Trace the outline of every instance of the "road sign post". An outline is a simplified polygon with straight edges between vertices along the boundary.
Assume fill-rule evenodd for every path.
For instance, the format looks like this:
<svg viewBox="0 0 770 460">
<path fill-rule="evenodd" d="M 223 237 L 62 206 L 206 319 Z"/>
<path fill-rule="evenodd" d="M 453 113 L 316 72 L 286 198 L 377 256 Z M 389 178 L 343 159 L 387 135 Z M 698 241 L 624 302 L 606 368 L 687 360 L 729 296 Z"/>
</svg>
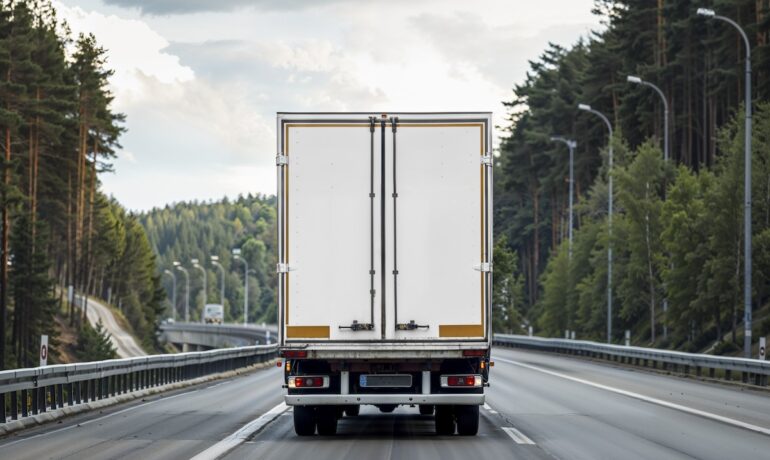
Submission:
<svg viewBox="0 0 770 460">
<path fill-rule="evenodd" d="M 759 359 L 761 360 L 765 360 L 766 358 L 766 338 L 764 337 L 760 337 L 759 340 Z"/>
<path fill-rule="evenodd" d="M 49 352 L 48 345 L 48 335 L 41 335 L 40 355 L 40 367 L 47 366 L 47 361 Z"/>
</svg>

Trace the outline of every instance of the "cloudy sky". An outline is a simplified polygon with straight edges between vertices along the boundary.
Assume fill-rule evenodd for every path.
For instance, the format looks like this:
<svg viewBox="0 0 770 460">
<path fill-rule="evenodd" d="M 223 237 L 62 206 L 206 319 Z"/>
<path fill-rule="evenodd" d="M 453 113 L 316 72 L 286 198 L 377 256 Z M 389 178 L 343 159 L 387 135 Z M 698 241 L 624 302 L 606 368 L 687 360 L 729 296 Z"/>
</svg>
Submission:
<svg viewBox="0 0 770 460">
<path fill-rule="evenodd" d="M 501 101 L 510 99 L 512 85 L 523 80 L 529 60 L 537 57 L 549 41 L 568 46 L 600 25 L 590 12 L 594 0 L 420 0 L 56 0 L 60 17 L 67 21 L 74 33 L 91 32 L 109 52 L 109 66 L 116 71 L 111 83 L 116 96 L 115 109 L 128 116 L 115 173 L 103 176 L 104 188 L 132 210 L 144 210 L 182 200 L 206 200 L 252 192 L 274 193 L 275 119 L 276 111 L 494 111 L 499 124 L 505 115 Z"/>
</svg>

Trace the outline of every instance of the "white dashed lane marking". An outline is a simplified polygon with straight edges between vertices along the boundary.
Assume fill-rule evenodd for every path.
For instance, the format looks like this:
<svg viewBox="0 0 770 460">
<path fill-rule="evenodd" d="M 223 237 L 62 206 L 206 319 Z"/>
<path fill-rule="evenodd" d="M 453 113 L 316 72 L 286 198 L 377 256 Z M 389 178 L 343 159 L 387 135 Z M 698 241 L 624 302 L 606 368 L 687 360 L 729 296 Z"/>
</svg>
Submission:
<svg viewBox="0 0 770 460">
<path fill-rule="evenodd" d="M 517 444 L 530 445 L 535 445 L 535 442 L 533 441 L 514 427 L 502 427 L 502 430 L 506 432 Z"/>
<path fill-rule="evenodd" d="M 498 414 L 498 412 L 490 407 L 486 402 L 483 407 L 484 407 L 485 411 L 486 410 L 491 414 Z"/>
</svg>

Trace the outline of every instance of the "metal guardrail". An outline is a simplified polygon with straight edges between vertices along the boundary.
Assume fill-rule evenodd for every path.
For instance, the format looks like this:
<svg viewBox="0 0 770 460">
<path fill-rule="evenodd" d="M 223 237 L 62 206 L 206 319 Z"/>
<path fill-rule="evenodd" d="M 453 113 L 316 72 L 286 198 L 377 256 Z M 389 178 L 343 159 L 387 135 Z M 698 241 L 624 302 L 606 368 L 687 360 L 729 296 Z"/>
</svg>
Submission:
<svg viewBox="0 0 770 460">
<path fill-rule="evenodd" d="M 703 370 L 708 370 L 710 378 L 722 378 L 733 381 L 734 374 L 741 373 L 741 378 L 744 383 L 751 383 L 761 386 L 767 386 L 770 369 L 770 361 L 690 353 L 650 348 L 604 344 L 587 341 L 533 337 L 517 335 L 495 334 L 492 342 L 496 345 L 586 356 L 620 362 L 627 364 L 656 368 L 660 365 L 661 369 L 690 374 L 693 370 L 696 376 L 702 376 Z M 717 376 L 717 369 L 721 372 Z"/>
<path fill-rule="evenodd" d="M 246 347 L 121 359 L 0 371 L 0 425 L 17 419 L 61 408 L 103 399 L 109 397 L 228 371 L 267 361 L 276 356 L 278 348 L 274 345 L 259 345 Z"/>
</svg>

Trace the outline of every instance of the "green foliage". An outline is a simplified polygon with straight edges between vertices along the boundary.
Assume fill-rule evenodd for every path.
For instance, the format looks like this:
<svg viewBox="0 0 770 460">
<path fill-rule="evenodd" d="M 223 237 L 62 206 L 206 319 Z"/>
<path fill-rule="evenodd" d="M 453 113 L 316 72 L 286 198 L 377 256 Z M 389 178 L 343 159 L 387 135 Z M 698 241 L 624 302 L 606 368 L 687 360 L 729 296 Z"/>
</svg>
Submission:
<svg viewBox="0 0 770 460">
<path fill-rule="evenodd" d="M 85 362 L 94 361 L 98 361 L 117 358 L 117 352 L 110 340 L 110 336 L 103 327 L 100 320 L 93 329 L 88 323 L 84 324 L 81 330 L 75 350 L 75 354 L 79 360 Z"/>
<path fill-rule="evenodd" d="M 25 1 L 7 0 L 0 3 L 0 140 L 3 154 L 0 163 L 0 221 L 0 245 L 8 248 L 0 253 L 0 370 L 10 365 L 23 366 L 36 363 L 38 335 L 49 334 L 53 353 L 57 345 L 54 323 L 56 288 L 61 297 L 70 284 L 80 293 L 114 299 L 116 304 L 124 305 L 124 312 L 146 346 L 151 346 L 155 339 L 155 326 L 162 299 L 153 253 L 142 228 L 117 202 L 107 199 L 100 191 L 99 173 L 110 169 L 123 127 L 124 116 L 113 111 L 108 79 L 113 73 L 106 67 L 107 51 L 99 46 L 94 37 L 81 35 L 74 40 L 48 0 Z M 85 313 L 70 307 L 70 324 L 81 325 Z"/>
<path fill-rule="evenodd" d="M 275 236 L 276 228 L 275 197 L 249 196 L 238 197 L 234 202 L 226 198 L 217 202 L 202 203 L 198 202 L 175 204 L 143 213 L 139 218 L 158 257 L 159 268 L 173 270 L 173 262 L 178 261 L 188 267 L 190 276 L 190 312 L 192 321 L 200 319 L 202 305 L 207 302 L 219 304 L 221 289 L 221 272 L 210 263 L 210 256 L 215 255 L 225 269 L 225 321 L 243 321 L 244 283 L 244 264 L 232 257 L 232 248 L 241 248 L 241 256 L 249 265 L 249 322 L 277 323 L 275 291 Z M 185 279 L 181 272 L 175 271 L 178 289 L 176 310 L 179 318 L 183 317 L 185 297 Z M 190 261 L 193 257 L 199 259 L 207 269 L 207 298 L 203 297 L 202 278 L 200 270 L 190 269 Z M 167 278 L 168 298 L 171 299 L 171 281 Z M 171 315 L 169 302 L 169 310 L 166 314 Z"/>
<path fill-rule="evenodd" d="M 505 236 L 496 239 L 494 250 L 494 269 L 493 284 L 492 315 L 493 331 L 504 333 L 523 333 L 521 311 L 524 293 L 523 278 L 518 272 L 516 254 L 511 251 Z"/>
<path fill-rule="evenodd" d="M 659 340 L 664 325 L 671 334 L 670 346 L 699 348 L 724 336 L 724 329 L 737 329 L 742 316 L 742 280 L 743 122 L 742 118 L 744 48 L 734 28 L 720 22 L 705 20 L 694 13 L 699 6 L 709 6 L 734 19 L 747 30 L 752 47 L 755 104 L 753 165 L 754 299 L 757 306 L 770 300 L 770 237 L 765 234 L 770 225 L 770 118 L 766 114 L 770 97 L 770 12 L 766 3 L 752 0 L 720 0 L 711 6 L 686 1 L 596 0 L 594 10 L 605 26 L 568 49 L 551 44 L 531 65 L 525 81 L 514 87 L 513 99 L 506 104 L 510 112 L 495 171 L 495 235 L 507 235 L 511 251 L 519 255 L 525 287 L 524 321 L 541 324 L 547 332 L 560 335 L 572 326 L 584 338 L 605 339 L 608 241 L 606 214 L 608 196 L 606 155 L 607 129 L 596 116 L 577 110 L 577 103 L 586 103 L 607 116 L 614 127 L 616 211 L 612 239 L 614 254 L 613 292 L 615 341 L 620 339 L 624 329 L 634 329 L 634 336 Z M 562 144 L 548 141 L 554 134 L 577 140 L 575 160 L 576 223 L 572 262 L 565 270 L 563 246 L 567 236 L 568 154 Z M 661 87 L 670 105 L 670 162 L 683 168 L 662 165 L 659 143 L 663 136 L 662 107 L 659 95 L 647 86 L 626 83 L 626 75 L 636 75 Z M 666 299 L 670 307 L 667 317 L 661 310 Z"/>
</svg>

